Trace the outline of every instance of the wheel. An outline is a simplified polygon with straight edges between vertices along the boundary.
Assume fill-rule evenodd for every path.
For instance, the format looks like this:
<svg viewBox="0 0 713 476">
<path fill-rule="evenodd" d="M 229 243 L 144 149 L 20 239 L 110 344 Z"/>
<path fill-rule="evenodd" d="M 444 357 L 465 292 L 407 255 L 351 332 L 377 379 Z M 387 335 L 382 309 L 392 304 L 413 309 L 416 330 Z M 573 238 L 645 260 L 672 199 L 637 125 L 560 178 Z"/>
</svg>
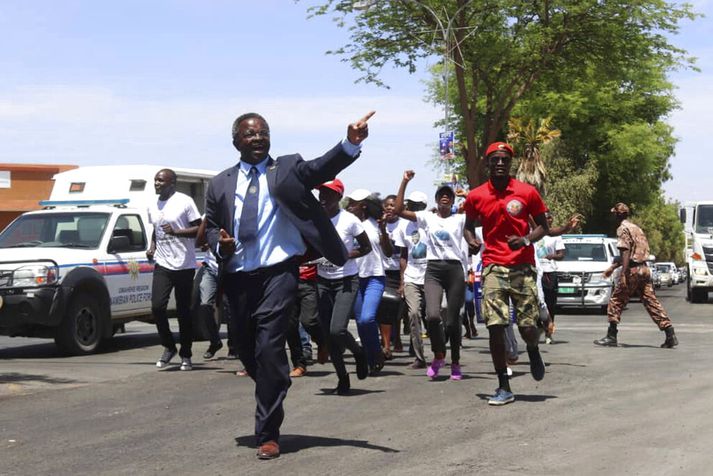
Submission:
<svg viewBox="0 0 713 476">
<path fill-rule="evenodd" d="M 55 335 L 55 341 L 60 350 L 71 355 L 78 355 L 95 353 L 101 344 L 102 336 L 103 315 L 97 300 L 89 294 L 83 293 L 74 297 Z"/>
</svg>

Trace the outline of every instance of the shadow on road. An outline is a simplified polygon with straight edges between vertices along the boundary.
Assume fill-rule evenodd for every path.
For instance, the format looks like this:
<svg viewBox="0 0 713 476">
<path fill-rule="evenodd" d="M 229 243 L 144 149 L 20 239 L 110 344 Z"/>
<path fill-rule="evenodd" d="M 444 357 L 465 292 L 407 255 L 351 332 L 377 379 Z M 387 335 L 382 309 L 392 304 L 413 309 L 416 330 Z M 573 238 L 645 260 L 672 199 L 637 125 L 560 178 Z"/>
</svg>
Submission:
<svg viewBox="0 0 713 476">
<path fill-rule="evenodd" d="M 535 395 L 521 394 L 515 393 L 515 402 L 519 401 L 524 402 L 543 402 L 547 400 L 559 398 L 554 395 Z M 491 395 L 479 393 L 475 395 L 482 400 L 487 401 L 491 396 Z"/>
<path fill-rule="evenodd" d="M 293 453 L 302 450 L 320 447 L 339 447 L 346 446 L 380 451 L 386 453 L 399 453 L 400 451 L 392 448 L 371 444 L 365 440 L 345 439 L 305 435 L 284 434 L 280 436 L 280 450 L 281 454 Z M 255 448 L 255 435 L 235 437 L 237 446 L 244 447 Z"/>
<path fill-rule="evenodd" d="M 347 397 L 363 395 L 375 393 L 384 393 L 384 390 L 372 390 L 356 388 L 351 388 L 348 395 L 342 395 L 339 397 Z M 321 396 L 333 396 L 331 395 L 338 396 L 335 392 L 334 388 L 322 388 L 319 390 L 323 393 L 319 394 L 314 394 Z"/>
<path fill-rule="evenodd" d="M 0 373 L 0 384 L 28 382 L 39 382 L 51 384 L 61 384 L 82 383 L 82 381 L 64 378 L 55 378 L 44 375 L 26 374 L 13 372 L 11 373 Z"/>
</svg>

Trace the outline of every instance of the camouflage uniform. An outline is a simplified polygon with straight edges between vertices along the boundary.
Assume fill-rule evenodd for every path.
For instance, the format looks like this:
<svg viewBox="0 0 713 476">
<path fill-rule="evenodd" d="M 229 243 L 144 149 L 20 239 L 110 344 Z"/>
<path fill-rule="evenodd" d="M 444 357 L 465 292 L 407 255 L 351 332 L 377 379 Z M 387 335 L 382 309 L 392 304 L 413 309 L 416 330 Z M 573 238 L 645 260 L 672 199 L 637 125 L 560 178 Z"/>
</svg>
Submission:
<svg viewBox="0 0 713 476">
<path fill-rule="evenodd" d="M 482 271 L 483 290 L 484 294 L 482 303 L 485 322 L 488 327 L 495 325 L 509 326 L 510 320 L 509 302 L 511 298 L 515 309 L 518 327 L 535 327 L 539 317 L 539 302 L 536 289 L 536 281 L 537 273 L 534 266 L 528 265 L 519 265 L 510 267 L 491 264 Z"/>
<path fill-rule="evenodd" d="M 649 253 L 649 246 L 645 235 L 640 227 L 625 218 L 617 230 L 617 247 L 621 250 L 629 250 L 630 254 L 629 270 L 626 276 L 626 287 L 618 283 L 609 302 L 607 312 L 609 322 L 619 323 L 623 309 L 628 302 L 631 296 L 640 296 L 642 302 L 654 323 L 662 330 L 672 326 L 671 322 L 663 307 L 655 295 L 650 270 L 646 263 Z"/>
</svg>

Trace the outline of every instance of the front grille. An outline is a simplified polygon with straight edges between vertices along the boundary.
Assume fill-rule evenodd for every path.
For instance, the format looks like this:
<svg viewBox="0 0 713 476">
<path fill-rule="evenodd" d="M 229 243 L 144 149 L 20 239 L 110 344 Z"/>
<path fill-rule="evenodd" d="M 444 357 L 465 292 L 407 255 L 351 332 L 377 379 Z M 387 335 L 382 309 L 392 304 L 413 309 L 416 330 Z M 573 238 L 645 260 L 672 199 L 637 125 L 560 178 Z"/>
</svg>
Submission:
<svg viewBox="0 0 713 476">
<path fill-rule="evenodd" d="M 575 277 L 579 277 L 582 283 L 588 283 L 591 279 L 591 273 L 581 272 L 583 273 L 577 273 L 557 272 L 559 284 L 569 284 L 573 283 Z"/>
<path fill-rule="evenodd" d="M 6 271 L 2 270 L 4 271 L 0 271 L 0 287 L 5 287 L 10 286 L 13 273 L 13 271 Z"/>
<path fill-rule="evenodd" d="M 709 262 L 709 267 L 711 262 L 713 262 L 713 248 L 709 247 L 703 246 L 703 251 L 705 258 L 706 261 Z"/>
</svg>

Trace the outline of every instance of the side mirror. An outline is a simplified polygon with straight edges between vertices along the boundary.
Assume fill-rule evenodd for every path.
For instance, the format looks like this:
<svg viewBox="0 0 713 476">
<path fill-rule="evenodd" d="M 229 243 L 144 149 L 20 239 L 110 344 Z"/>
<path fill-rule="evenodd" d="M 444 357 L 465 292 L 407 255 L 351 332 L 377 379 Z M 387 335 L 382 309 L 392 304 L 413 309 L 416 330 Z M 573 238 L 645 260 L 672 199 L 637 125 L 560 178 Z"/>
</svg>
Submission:
<svg viewBox="0 0 713 476">
<path fill-rule="evenodd" d="M 125 236 L 112 236 L 109 243 L 108 249 L 108 253 L 114 253 L 126 251 L 129 251 L 131 247 L 129 237 Z"/>
<path fill-rule="evenodd" d="M 684 224 L 686 223 L 686 210 L 685 208 L 681 208 L 679 211 L 679 215 L 680 221 L 683 225 Z"/>
</svg>

